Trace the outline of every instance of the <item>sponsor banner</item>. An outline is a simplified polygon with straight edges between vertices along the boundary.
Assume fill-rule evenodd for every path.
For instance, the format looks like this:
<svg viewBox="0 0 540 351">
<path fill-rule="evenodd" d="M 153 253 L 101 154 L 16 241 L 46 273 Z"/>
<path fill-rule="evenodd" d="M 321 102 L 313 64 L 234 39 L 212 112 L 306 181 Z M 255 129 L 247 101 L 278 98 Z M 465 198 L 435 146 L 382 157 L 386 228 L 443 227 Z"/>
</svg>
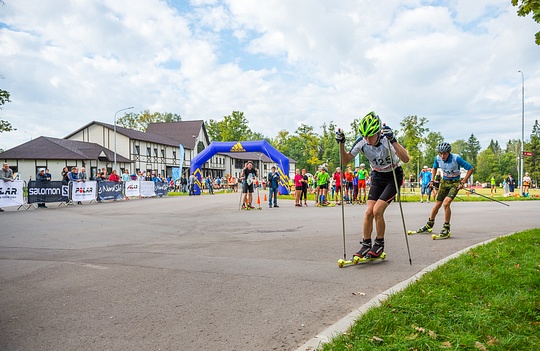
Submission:
<svg viewBox="0 0 540 351">
<path fill-rule="evenodd" d="M 96 190 L 97 182 L 93 181 L 88 181 L 84 182 L 71 182 L 71 197 L 72 201 L 90 201 L 96 199 Z"/>
<path fill-rule="evenodd" d="M 166 196 L 168 195 L 168 191 L 169 185 L 165 182 L 156 182 L 155 185 L 155 194 L 158 196 Z"/>
<path fill-rule="evenodd" d="M 121 182 L 101 181 L 98 185 L 98 200 L 102 201 L 109 200 L 121 200 L 122 198 L 123 183 Z"/>
<path fill-rule="evenodd" d="M 14 180 L 16 181 L 8 182 L 0 181 L 0 207 L 19 206 L 24 204 L 24 190 L 23 192 L 24 185 L 24 181 L 20 180 Z"/>
<path fill-rule="evenodd" d="M 152 181 L 141 181 L 140 184 L 140 195 L 146 197 L 156 196 L 155 189 L 155 183 Z"/>
<path fill-rule="evenodd" d="M 69 202 L 69 186 L 62 183 L 62 181 L 34 181 L 28 181 L 28 204 L 35 203 L 62 202 Z"/>
<path fill-rule="evenodd" d="M 139 181 L 127 181 L 129 182 L 125 182 L 125 187 L 124 189 L 126 198 L 127 197 L 138 197 L 140 194 L 140 190 Z"/>
</svg>

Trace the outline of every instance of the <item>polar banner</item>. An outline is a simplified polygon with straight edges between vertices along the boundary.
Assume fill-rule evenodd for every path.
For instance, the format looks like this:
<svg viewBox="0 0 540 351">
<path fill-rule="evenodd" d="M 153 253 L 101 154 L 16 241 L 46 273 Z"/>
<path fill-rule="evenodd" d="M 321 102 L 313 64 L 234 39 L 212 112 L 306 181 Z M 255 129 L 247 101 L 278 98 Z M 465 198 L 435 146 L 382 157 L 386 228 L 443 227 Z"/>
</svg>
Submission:
<svg viewBox="0 0 540 351">
<path fill-rule="evenodd" d="M 152 181 L 141 181 L 140 184 L 140 195 L 146 197 L 156 196 L 155 189 L 155 183 Z"/>
<path fill-rule="evenodd" d="M 169 195 L 168 194 L 168 192 L 169 184 L 165 182 L 156 182 L 155 185 L 155 191 L 156 195 L 160 197 Z"/>
<path fill-rule="evenodd" d="M 122 198 L 123 183 L 119 182 L 101 181 L 98 186 L 98 200 L 102 201 L 109 200 L 121 200 Z"/>
<path fill-rule="evenodd" d="M 23 189 L 24 185 L 24 181 L 20 180 L 13 181 L 7 181 L 9 182 L 0 181 L 0 207 L 19 206 L 24 204 L 24 193 Z"/>
<path fill-rule="evenodd" d="M 96 181 L 89 181 L 85 182 L 71 182 L 71 200 L 79 202 L 80 201 L 90 201 L 96 199 Z"/>
<path fill-rule="evenodd" d="M 62 183 L 62 181 L 28 181 L 28 203 L 30 204 L 34 203 L 65 202 L 69 202 L 69 186 Z"/>
<path fill-rule="evenodd" d="M 140 194 L 140 190 L 139 181 L 129 181 L 125 182 L 125 187 L 124 189 L 126 198 L 127 197 L 138 197 Z"/>
</svg>

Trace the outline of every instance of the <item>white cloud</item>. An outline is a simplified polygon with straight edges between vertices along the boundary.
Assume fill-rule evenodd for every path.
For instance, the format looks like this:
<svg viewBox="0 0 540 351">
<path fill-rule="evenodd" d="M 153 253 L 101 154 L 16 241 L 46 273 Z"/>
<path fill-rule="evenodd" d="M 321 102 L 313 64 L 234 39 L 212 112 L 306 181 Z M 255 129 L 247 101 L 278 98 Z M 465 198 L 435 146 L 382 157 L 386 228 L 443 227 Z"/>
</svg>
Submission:
<svg viewBox="0 0 540 351">
<path fill-rule="evenodd" d="M 273 138 L 281 128 L 293 132 L 301 122 L 317 127 L 332 121 L 347 129 L 352 120 L 374 109 L 396 129 L 403 116 L 415 114 L 430 119 L 429 128 L 440 132 L 450 141 L 467 138 L 473 132 L 485 148 L 491 138 L 502 143 L 521 136 L 521 77 L 516 70 L 526 73 L 526 129 L 530 129 L 540 110 L 540 68 L 537 64 L 540 50 L 533 42 L 538 26 L 531 18 L 517 17 L 515 9 L 505 0 L 451 1 L 393 0 L 380 4 L 362 1 L 245 1 L 241 0 L 184 2 L 152 0 L 123 2 L 104 0 L 94 2 L 61 0 L 50 3 L 19 0 L 7 2 L 0 10 L 0 72 L 4 77 L 1 88 L 11 92 L 11 100 L 0 113 L 0 118 L 9 120 L 19 131 L 1 134 L 0 148 L 9 148 L 38 135 L 62 137 L 93 120 L 112 123 L 114 111 L 134 104 L 136 112 L 146 110 L 179 113 L 185 119 L 219 119 L 235 110 L 244 111 L 252 129 Z"/>
</svg>

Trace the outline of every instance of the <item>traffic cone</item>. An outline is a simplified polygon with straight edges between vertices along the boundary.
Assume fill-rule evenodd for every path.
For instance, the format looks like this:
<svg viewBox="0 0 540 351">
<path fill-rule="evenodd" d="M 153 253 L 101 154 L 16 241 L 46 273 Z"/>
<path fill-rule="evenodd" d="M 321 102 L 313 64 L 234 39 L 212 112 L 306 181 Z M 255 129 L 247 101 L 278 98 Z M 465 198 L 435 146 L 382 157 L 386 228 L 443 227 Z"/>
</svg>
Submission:
<svg viewBox="0 0 540 351">
<path fill-rule="evenodd" d="M 279 190 L 278 192 L 278 196 L 281 196 L 281 194 Z"/>
<path fill-rule="evenodd" d="M 258 195 L 257 198 L 257 203 L 260 207 L 261 202 L 260 201 L 260 195 Z"/>
<path fill-rule="evenodd" d="M 267 200 L 267 196 L 265 192 L 264 196 L 264 200 L 266 203 Z"/>
</svg>

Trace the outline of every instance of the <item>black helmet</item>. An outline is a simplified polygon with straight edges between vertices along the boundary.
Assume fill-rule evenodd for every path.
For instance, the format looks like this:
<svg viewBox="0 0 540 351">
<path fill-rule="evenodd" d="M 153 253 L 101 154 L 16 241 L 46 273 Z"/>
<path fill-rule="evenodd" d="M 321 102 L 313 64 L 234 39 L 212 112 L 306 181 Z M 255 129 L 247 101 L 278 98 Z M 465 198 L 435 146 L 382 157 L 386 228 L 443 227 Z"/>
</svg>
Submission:
<svg viewBox="0 0 540 351">
<path fill-rule="evenodd" d="M 449 152 L 451 151 L 451 145 L 449 143 L 445 142 L 441 142 L 437 147 L 437 151 L 440 153 Z"/>
</svg>

